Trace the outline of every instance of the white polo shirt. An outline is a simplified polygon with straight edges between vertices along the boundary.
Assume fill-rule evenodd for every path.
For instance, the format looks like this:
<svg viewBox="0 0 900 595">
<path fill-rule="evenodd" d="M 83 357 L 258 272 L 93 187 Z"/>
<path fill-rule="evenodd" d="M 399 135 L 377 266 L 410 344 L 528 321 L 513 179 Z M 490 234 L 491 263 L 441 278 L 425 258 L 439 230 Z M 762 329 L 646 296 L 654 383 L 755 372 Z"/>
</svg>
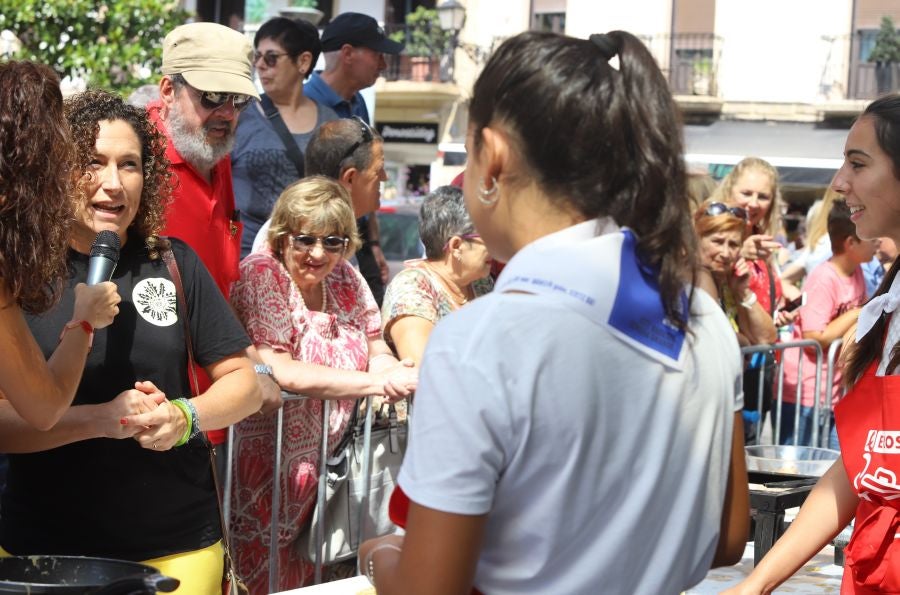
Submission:
<svg viewBox="0 0 900 595">
<path fill-rule="evenodd" d="M 677 593 L 703 579 L 715 552 L 728 473 L 733 413 L 742 408 L 740 354 L 734 333 L 718 305 L 702 291 L 695 292 L 689 334 L 650 324 L 628 308 L 642 299 L 617 270 L 628 257 L 623 234 L 605 222 L 607 235 L 595 238 L 598 222 L 592 221 L 536 241 L 512 259 L 498 282 L 498 290 L 443 319 L 431 335 L 422 366 L 409 447 L 398 481 L 411 500 L 435 510 L 488 517 L 474 585 L 485 594 Z M 536 293 L 502 293 L 521 290 L 532 283 Z M 521 256 L 538 264 L 531 267 L 516 262 Z"/>
</svg>

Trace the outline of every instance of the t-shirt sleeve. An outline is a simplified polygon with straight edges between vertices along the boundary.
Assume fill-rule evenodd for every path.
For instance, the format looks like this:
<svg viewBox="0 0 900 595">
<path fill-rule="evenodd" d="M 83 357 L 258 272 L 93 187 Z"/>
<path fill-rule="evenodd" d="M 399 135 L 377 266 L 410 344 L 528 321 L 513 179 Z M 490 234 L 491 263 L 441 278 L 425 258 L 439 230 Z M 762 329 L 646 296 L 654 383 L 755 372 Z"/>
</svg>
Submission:
<svg viewBox="0 0 900 595">
<path fill-rule="evenodd" d="M 836 290 L 835 283 L 839 280 L 831 273 L 830 266 L 827 262 L 816 267 L 808 277 L 803 289 L 807 295 L 806 304 L 800 308 L 801 327 L 803 332 L 818 332 L 823 331 L 835 316 L 836 300 Z"/>
<path fill-rule="evenodd" d="M 401 271 L 391 282 L 386 289 L 382 310 L 385 336 L 389 334 L 391 326 L 396 319 L 405 316 L 417 316 L 436 324 L 439 318 L 434 295 L 431 285 L 422 272 L 411 269 Z"/>
<path fill-rule="evenodd" d="M 506 449 L 512 448 L 515 443 L 507 406 L 498 395 L 498 390 L 477 367 L 466 363 L 451 346 L 443 347 L 439 326 L 433 334 L 425 355 L 416 399 L 415 420 L 410 425 L 410 443 L 397 481 L 410 499 L 420 505 L 437 510 L 457 514 L 476 515 L 485 514 L 491 509 L 497 484 L 504 468 L 512 456 Z"/>
<path fill-rule="evenodd" d="M 171 239 L 172 246 L 184 287 L 189 315 L 191 338 L 195 360 L 202 366 L 208 366 L 226 357 L 242 351 L 250 345 L 250 341 L 245 331 L 209 273 L 194 251 L 186 244 L 176 239 Z"/>
<path fill-rule="evenodd" d="M 292 323 L 288 292 L 285 287 L 276 261 L 265 253 L 254 253 L 244 259 L 240 266 L 240 278 L 232 290 L 232 304 L 254 345 L 267 345 L 275 349 L 292 353 L 292 341 L 295 330 Z"/>
</svg>

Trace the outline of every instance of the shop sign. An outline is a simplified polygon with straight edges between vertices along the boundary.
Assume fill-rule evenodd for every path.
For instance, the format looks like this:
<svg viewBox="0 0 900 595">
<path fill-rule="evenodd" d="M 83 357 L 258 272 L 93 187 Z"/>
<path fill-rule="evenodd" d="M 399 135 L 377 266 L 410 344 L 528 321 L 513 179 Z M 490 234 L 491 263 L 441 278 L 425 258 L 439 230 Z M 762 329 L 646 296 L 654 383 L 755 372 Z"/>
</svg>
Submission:
<svg viewBox="0 0 900 595">
<path fill-rule="evenodd" d="M 438 136 L 438 125 L 433 123 L 384 122 L 380 122 L 375 126 L 386 143 L 437 144 Z"/>
</svg>

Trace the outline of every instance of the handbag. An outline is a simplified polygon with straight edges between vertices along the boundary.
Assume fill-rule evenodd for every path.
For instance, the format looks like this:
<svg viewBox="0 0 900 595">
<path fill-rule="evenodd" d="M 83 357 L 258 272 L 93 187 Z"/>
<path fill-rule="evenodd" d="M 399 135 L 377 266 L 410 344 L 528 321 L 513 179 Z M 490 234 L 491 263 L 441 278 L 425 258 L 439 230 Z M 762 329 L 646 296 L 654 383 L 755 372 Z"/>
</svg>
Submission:
<svg viewBox="0 0 900 595">
<path fill-rule="evenodd" d="M 213 478 L 217 496 L 217 500 L 224 550 L 224 562 L 222 588 L 223 595 L 249 595 L 249 590 L 236 573 L 229 543 L 227 525 L 222 510 L 223 495 L 220 482 L 218 477 L 215 451 L 205 437 L 203 439 L 208 447 Z M 183 313 L 184 332 L 188 357 L 188 366 L 192 396 L 197 396 L 200 392 L 198 379 L 196 375 L 189 321 L 187 315 L 188 310 L 185 301 L 182 281 L 178 267 L 171 249 L 162 251 L 162 257 L 168 268 L 170 275 L 175 286 L 179 305 Z"/>
<path fill-rule="evenodd" d="M 363 540 L 392 533 L 397 528 L 389 519 L 388 507 L 407 445 L 408 423 L 398 421 L 395 407 L 390 404 L 388 417 L 372 424 L 372 408 L 367 406 L 367 414 L 363 424 L 352 423 L 334 456 L 328 459 L 321 472 L 325 475 L 325 498 L 317 503 L 310 526 L 298 537 L 297 545 L 302 555 L 315 563 L 318 551 L 320 564 L 326 565 L 351 559 L 356 556 L 360 544 Z M 367 423 L 372 425 L 370 441 L 367 449 L 365 431 Z M 324 522 L 324 540 L 319 544 L 317 529 Z"/>
</svg>

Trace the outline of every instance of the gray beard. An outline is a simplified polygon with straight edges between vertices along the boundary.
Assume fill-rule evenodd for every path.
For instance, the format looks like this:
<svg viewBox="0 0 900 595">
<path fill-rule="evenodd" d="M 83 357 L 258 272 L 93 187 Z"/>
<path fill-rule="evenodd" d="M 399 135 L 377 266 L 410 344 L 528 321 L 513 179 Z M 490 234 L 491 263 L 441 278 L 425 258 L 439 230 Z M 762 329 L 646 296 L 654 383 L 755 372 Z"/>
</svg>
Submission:
<svg viewBox="0 0 900 595">
<path fill-rule="evenodd" d="M 202 172 L 209 171 L 221 160 L 228 155 L 234 146 L 235 136 L 233 131 L 226 137 L 216 144 L 210 144 L 207 139 L 208 123 L 201 126 L 199 130 L 191 129 L 177 107 L 173 105 L 170 109 L 166 123 L 174 146 L 183 159 Z"/>
</svg>

